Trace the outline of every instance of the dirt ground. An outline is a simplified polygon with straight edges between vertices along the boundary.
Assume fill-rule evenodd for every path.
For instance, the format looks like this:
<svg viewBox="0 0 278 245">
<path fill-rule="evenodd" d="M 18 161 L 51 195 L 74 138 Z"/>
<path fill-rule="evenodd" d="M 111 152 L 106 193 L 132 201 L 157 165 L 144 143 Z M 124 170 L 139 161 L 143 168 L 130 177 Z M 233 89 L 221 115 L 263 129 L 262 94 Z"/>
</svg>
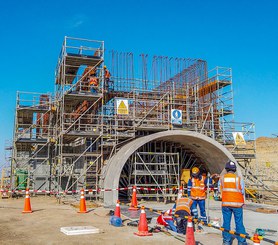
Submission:
<svg viewBox="0 0 278 245">
<path fill-rule="evenodd" d="M 32 208 L 34 212 L 31 214 L 22 214 L 24 202 L 24 198 L 14 199 L 0 199 L 0 244 L 37 244 L 99 244 L 103 245 L 108 244 L 153 244 L 184 244 L 184 242 L 163 233 L 154 233 L 152 237 L 138 237 L 133 234 L 138 228 L 124 225 L 123 227 L 116 227 L 109 225 L 109 210 L 102 207 L 94 208 L 88 208 L 90 212 L 86 214 L 78 214 L 77 209 L 68 204 L 58 204 L 57 200 L 53 197 L 41 196 L 31 198 Z M 262 138 L 257 138 L 257 155 L 259 164 L 262 168 L 262 172 L 265 172 L 265 162 L 271 162 L 271 173 L 273 176 L 273 169 L 278 169 L 278 160 L 277 156 L 278 150 L 278 138 Z M 259 214 L 249 210 L 245 210 L 245 220 L 247 227 L 247 232 L 250 234 L 258 227 L 268 228 L 278 230 L 277 219 L 277 214 Z M 68 236 L 60 232 L 60 228 L 70 226 L 94 226 L 101 229 L 101 234 L 96 234 L 72 236 Z M 221 234 L 216 232 L 209 232 L 205 234 L 195 234 L 196 240 L 200 244 L 211 244 L 218 245 L 222 244 Z M 221 212 L 218 206 L 210 212 L 221 218 Z M 274 240 L 278 239 L 277 232 L 276 235 L 270 238 Z"/>
<path fill-rule="evenodd" d="M 56 199 L 52 197 L 39 196 L 41 197 L 31 197 L 31 202 L 33 213 L 29 214 L 22 214 L 24 198 L 14 199 L 0 199 L 0 244 L 72 244 L 136 244 L 140 245 L 144 244 L 184 244 L 184 242 L 163 233 L 154 233 L 152 237 L 136 237 L 133 233 L 137 231 L 137 227 L 124 226 L 122 227 L 116 227 L 109 225 L 109 218 L 108 214 L 110 209 L 100 207 L 93 209 L 87 208 L 90 212 L 86 214 L 78 214 L 76 209 L 70 205 L 58 204 Z M 93 226 L 102 230 L 100 234 L 81 235 L 68 236 L 60 232 L 60 228 L 70 226 Z M 221 236 L 218 234 L 199 235 L 196 239 L 201 244 L 222 244 Z M 87 202 L 88 206 L 91 204 Z"/>
</svg>

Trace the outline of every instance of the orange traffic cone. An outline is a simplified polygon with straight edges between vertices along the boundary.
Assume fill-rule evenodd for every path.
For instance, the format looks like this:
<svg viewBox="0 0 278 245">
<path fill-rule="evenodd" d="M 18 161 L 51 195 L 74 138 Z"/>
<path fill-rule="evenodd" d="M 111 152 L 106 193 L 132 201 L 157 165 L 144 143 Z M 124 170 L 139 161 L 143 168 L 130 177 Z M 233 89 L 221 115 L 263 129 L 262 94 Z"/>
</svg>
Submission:
<svg viewBox="0 0 278 245">
<path fill-rule="evenodd" d="M 118 199 L 114 213 L 114 216 L 116 216 L 120 218 L 121 218 L 120 208 L 119 201 Z"/>
<path fill-rule="evenodd" d="M 196 244 L 194 234 L 194 232 L 192 218 L 193 217 L 189 216 L 188 219 L 186 231 L 186 234 L 185 245 L 194 245 Z"/>
<path fill-rule="evenodd" d="M 78 213 L 87 213 L 86 206 L 85 196 L 84 193 L 84 189 L 81 189 L 80 194 L 81 192 L 80 203 L 80 211 L 79 209 Z"/>
<path fill-rule="evenodd" d="M 179 189 L 178 195 L 177 199 L 180 199 L 183 195 L 183 185 L 181 185 Z"/>
<path fill-rule="evenodd" d="M 144 206 L 141 207 L 141 211 L 138 227 L 138 232 L 133 234 L 140 236 L 152 236 L 153 234 L 148 232 L 148 228 L 146 215 Z"/>
<path fill-rule="evenodd" d="M 22 213 L 32 213 L 30 199 L 29 189 L 27 187 L 26 191 L 26 195 L 24 205 L 24 211 L 23 209 Z"/>
<path fill-rule="evenodd" d="M 136 193 L 136 186 L 133 186 L 133 190 L 132 199 L 129 210 L 138 210 L 137 206 L 138 206 L 137 198 Z"/>
<path fill-rule="evenodd" d="M 260 244 L 260 240 L 258 236 L 258 234 L 254 234 L 253 239 L 253 245 L 259 245 Z"/>
</svg>

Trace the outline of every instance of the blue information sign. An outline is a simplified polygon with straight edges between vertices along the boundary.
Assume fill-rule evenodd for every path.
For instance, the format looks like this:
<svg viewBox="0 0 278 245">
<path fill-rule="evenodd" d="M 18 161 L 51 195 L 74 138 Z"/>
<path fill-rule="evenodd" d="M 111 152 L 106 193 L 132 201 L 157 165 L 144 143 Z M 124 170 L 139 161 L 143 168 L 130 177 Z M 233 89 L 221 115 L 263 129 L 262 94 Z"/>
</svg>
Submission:
<svg viewBox="0 0 278 245">
<path fill-rule="evenodd" d="M 182 112 L 181 110 L 173 109 L 171 111 L 171 123 L 173 124 L 182 125 Z"/>
</svg>

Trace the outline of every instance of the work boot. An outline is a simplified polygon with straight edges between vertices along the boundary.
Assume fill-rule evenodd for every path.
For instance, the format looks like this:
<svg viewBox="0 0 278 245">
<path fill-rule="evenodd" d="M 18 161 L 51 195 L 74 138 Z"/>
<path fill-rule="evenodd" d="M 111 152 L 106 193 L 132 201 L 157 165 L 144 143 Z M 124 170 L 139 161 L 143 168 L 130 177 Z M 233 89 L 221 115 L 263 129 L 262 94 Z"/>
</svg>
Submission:
<svg viewBox="0 0 278 245">
<path fill-rule="evenodd" d="M 203 225 L 199 223 L 200 224 L 196 224 L 197 227 L 195 231 L 200 233 L 203 232 L 204 232 L 204 230 Z"/>
</svg>

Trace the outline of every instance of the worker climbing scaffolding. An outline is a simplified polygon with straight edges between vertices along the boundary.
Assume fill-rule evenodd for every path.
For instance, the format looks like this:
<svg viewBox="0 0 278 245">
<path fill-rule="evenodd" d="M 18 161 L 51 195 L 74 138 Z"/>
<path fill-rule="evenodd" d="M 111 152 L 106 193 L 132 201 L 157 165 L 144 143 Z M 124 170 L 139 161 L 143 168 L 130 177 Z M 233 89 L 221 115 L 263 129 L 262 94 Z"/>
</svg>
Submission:
<svg viewBox="0 0 278 245">
<path fill-rule="evenodd" d="M 111 79 L 111 74 L 107 67 L 106 66 L 105 64 L 104 66 L 104 88 L 106 92 L 109 92 L 114 90 L 114 84 L 112 80 Z"/>
<path fill-rule="evenodd" d="M 98 78 L 96 76 L 90 75 L 89 78 L 90 91 L 93 93 L 98 93 L 98 89 L 99 85 Z"/>
<path fill-rule="evenodd" d="M 96 68 L 91 67 L 87 67 L 84 72 L 87 75 L 85 81 L 86 79 L 89 85 L 89 88 L 92 93 L 98 93 L 99 89 L 99 80 L 97 76 Z"/>
</svg>

